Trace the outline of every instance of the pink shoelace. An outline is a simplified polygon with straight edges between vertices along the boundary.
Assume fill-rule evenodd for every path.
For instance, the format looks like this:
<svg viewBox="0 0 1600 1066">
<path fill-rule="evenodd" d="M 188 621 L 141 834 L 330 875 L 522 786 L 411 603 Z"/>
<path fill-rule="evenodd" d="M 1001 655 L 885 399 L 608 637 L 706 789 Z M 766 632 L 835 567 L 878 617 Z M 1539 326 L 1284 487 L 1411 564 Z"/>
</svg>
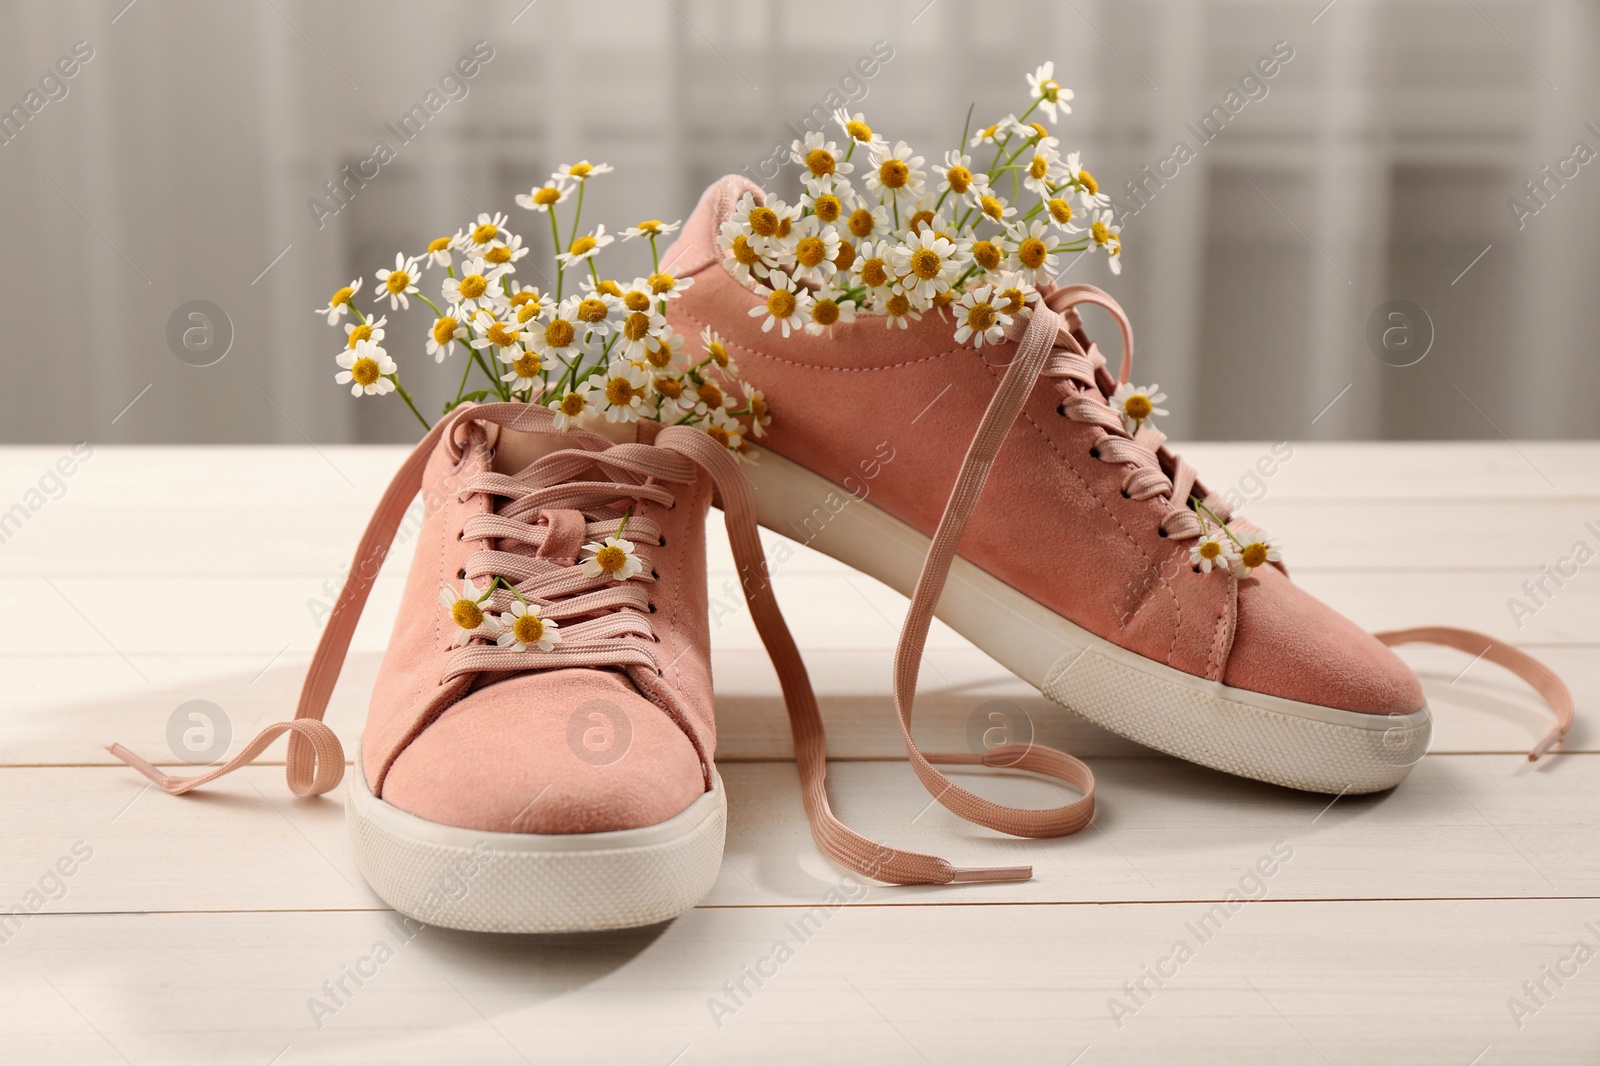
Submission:
<svg viewBox="0 0 1600 1066">
<path fill-rule="evenodd" d="M 825 733 L 805 667 L 776 602 L 757 530 L 749 483 L 727 450 L 696 429 L 667 426 L 652 444 L 613 444 L 590 434 L 570 433 L 574 447 L 548 453 L 516 477 L 483 471 L 463 481 L 457 491 L 507 499 L 497 510 L 467 519 L 463 536 L 534 548 L 532 555 L 498 549 L 475 552 L 466 562 L 465 577 L 498 575 L 514 582 L 520 593 L 561 624 L 562 641 L 547 653 L 472 643 L 450 653 L 441 680 L 452 683 L 438 696 L 442 706 L 460 698 L 481 673 L 580 666 L 623 668 L 643 694 L 670 708 L 675 695 L 664 682 L 649 618 L 648 591 L 639 583 L 588 578 L 580 566 L 559 564 L 582 541 L 616 535 L 621 517 L 606 505 L 628 498 L 671 506 L 669 484 L 693 482 L 696 467 L 706 470 L 716 488 L 751 615 L 775 666 L 790 717 L 804 803 L 814 838 L 826 856 L 856 872 L 886 883 L 909 884 L 1028 879 L 1031 867 L 958 868 L 937 857 L 884 846 L 849 829 L 833 815 L 827 798 Z M 420 489 L 425 467 L 441 439 L 459 463 L 471 434 L 489 425 L 530 432 L 553 432 L 552 412 L 542 407 L 503 403 L 462 409 L 433 428 L 397 471 L 368 524 L 343 587 L 312 659 L 293 719 L 264 729 L 227 762 L 195 777 L 171 776 L 117 743 L 108 750 L 172 795 L 182 795 L 252 762 L 281 735 L 290 734 L 285 770 L 289 790 L 302 798 L 328 793 L 342 781 L 345 751 L 335 733 L 322 720 L 363 608 L 396 531 Z M 1079 782 L 1082 763 L 1036 746 L 1007 763 Z M 643 516 L 630 519 L 625 536 L 653 543 L 660 528 Z M 502 588 L 484 605 L 491 611 L 509 608 L 512 597 Z M 981 761 L 952 755 L 947 761 Z"/>
<path fill-rule="evenodd" d="M 1100 427 L 1106 433 L 1091 453 L 1099 461 L 1124 467 L 1123 493 L 1136 500 L 1163 497 L 1170 503 L 1159 524 L 1169 538 L 1198 538 L 1202 525 L 1187 504 L 1197 481 L 1194 469 L 1164 447 L 1164 436 L 1147 423 L 1130 436 L 1107 400 L 1113 386 L 1129 380 L 1134 352 L 1130 319 L 1111 296 L 1092 285 L 1072 285 L 1048 291 L 1029 319 L 1014 319 L 1009 338 L 1021 342 L 970 443 L 924 562 L 898 644 L 894 670 L 895 702 L 910 761 L 928 791 L 943 805 L 964 819 L 1011 835 L 1041 837 L 1070 834 L 1088 826 L 1094 810 L 1094 780 L 1087 765 L 1054 749 L 1019 745 L 1002 746 L 984 755 L 922 755 L 912 738 L 910 726 L 921 657 L 933 616 L 967 523 L 1009 430 L 1041 377 L 1062 383 L 1065 395 L 1057 410 L 1066 417 Z M 1530 751 L 1529 760 L 1536 760 L 1564 738 L 1572 723 L 1573 703 L 1567 687 L 1547 666 L 1520 650 L 1481 633 L 1448 627 L 1425 627 L 1374 634 L 1384 644 L 1431 643 L 1482 656 L 1521 677 L 1551 705 L 1557 725 Z M 1084 794 L 1074 802 L 1046 809 L 1015 808 L 991 802 L 955 784 L 933 765 L 978 763 L 1036 770 L 1072 783 Z M 1123 336 L 1124 355 L 1118 379 L 1110 380 L 1104 358 L 1092 342 L 1086 351 L 1073 334 L 1068 315 L 1079 304 L 1097 305 L 1115 316 Z M 1209 493 L 1204 502 L 1225 523 L 1231 512 L 1219 495 Z"/>
</svg>

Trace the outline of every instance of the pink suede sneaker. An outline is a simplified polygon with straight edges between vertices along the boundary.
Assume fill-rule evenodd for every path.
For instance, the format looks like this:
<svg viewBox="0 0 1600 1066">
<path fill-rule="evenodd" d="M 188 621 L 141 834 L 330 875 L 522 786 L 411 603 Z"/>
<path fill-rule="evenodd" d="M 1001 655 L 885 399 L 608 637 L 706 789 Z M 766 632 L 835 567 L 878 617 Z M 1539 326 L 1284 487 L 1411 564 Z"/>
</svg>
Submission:
<svg viewBox="0 0 1600 1066">
<path fill-rule="evenodd" d="M 397 910 L 427 924 L 480 931 L 542 932 L 611 929 L 664 921 L 693 906 L 712 887 L 720 868 L 727 813 L 727 795 L 716 771 L 705 564 L 705 521 L 715 493 L 722 508 L 752 617 L 768 647 L 788 704 L 808 819 L 821 850 L 856 873 L 894 884 L 1028 879 L 1029 866 L 961 869 L 937 857 L 885 847 L 842 826 L 827 807 L 823 726 L 803 666 L 773 597 L 757 533 L 750 486 L 728 450 L 699 429 L 633 422 L 634 440 L 617 443 L 587 432 L 554 430 L 552 410 L 518 403 L 463 406 L 435 426 L 397 473 L 370 521 L 308 673 L 294 720 L 268 727 L 228 762 L 199 777 L 171 777 L 118 744 L 109 750 L 172 794 L 183 794 L 252 761 L 281 734 L 291 734 L 285 768 L 290 788 L 299 797 L 319 796 L 339 785 L 345 764 L 341 742 L 321 720 L 365 600 L 390 545 L 419 490 L 426 510 L 397 621 L 372 698 L 356 773 L 347 787 L 346 811 L 359 868 L 377 894 Z M 1086 788 L 1087 769 L 1059 752 L 1037 746 L 1008 762 Z M 1042 835 L 1027 818 L 1016 826 L 980 811 L 975 820 L 1024 835 Z M 1087 796 L 1060 823 L 1062 833 L 1082 826 L 1093 811 Z"/>
<path fill-rule="evenodd" d="M 909 720 L 920 655 L 932 612 L 1059 704 L 1121 735 L 1200 764 L 1294 788 L 1334 793 L 1383 790 L 1403 779 L 1428 746 L 1431 718 L 1418 679 L 1385 645 L 1420 639 L 1481 653 L 1527 677 L 1557 710 L 1558 725 L 1534 752 L 1540 754 L 1562 738 L 1571 719 L 1571 698 L 1558 680 L 1530 657 L 1486 637 L 1443 628 L 1371 636 L 1296 586 L 1264 537 L 1235 577 L 1233 565 L 1213 570 L 1206 541 L 1229 529 L 1247 546 L 1259 532 L 1205 486 L 1146 420 L 1129 429 L 1109 399 L 1130 378 L 1132 330 L 1114 299 L 1089 285 L 1045 289 L 1031 314 L 1017 314 L 1001 343 L 978 348 L 952 340 L 953 322 L 934 310 L 902 329 L 886 328 L 883 316 L 839 320 L 821 336 L 763 331 L 761 297 L 726 268 L 717 236 L 747 194 L 761 202 L 762 189 L 730 176 L 708 189 L 663 266 L 695 282 L 668 310 L 669 321 L 685 335 L 713 328 L 744 373 L 761 382 L 775 419 L 749 468 L 761 523 L 860 569 L 913 598 L 896 660 L 896 696 L 912 760 L 925 784 L 948 806 L 995 814 L 930 767 L 910 742 Z M 1076 308 L 1096 304 L 1118 319 L 1126 352 L 1117 378 L 1083 328 Z"/>
</svg>

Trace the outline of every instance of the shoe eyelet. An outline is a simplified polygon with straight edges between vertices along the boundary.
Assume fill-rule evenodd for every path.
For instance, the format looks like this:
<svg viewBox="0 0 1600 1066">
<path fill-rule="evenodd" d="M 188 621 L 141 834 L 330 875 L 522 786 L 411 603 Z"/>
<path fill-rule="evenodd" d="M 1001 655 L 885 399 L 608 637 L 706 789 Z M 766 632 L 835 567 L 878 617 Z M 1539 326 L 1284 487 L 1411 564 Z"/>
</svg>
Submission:
<svg viewBox="0 0 1600 1066">
<path fill-rule="evenodd" d="M 1127 499 L 1133 499 L 1125 489 L 1122 489 L 1121 494 L 1122 498 Z"/>
<path fill-rule="evenodd" d="M 458 580 L 463 580 L 467 577 L 464 568 L 460 568 L 456 576 Z"/>
<path fill-rule="evenodd" d="M 665 536 L 659 536 L 658 539 L 658 546 L 663 548 L 667 546 L 667 542 Z"/>
<path fill-rule="evenodd" d="M 658 572 L 652 568 L 651 575 L 652 580 L 659 580 L 660 576 Z"/>
<path fill-rule="evenodd" d="M 1162 538 L 1168 538 L 1170 533 L 1164 528 L 1158 528 L 1158 535 Z"/>
<path fill-rule="evenodd" d="M 1089 449 L 1089 455 L 1096 460 L 1100 459 L 1100 452 L 1097 446 L 1094 446 Z"/>
<path fill-rule="evenodd" d="M 653 614 L 658 612 L 657 606 L 652 602 L 647 604 L 649 613 Z"/>
<path fill-rule="evenodd" d="M 1056 411 L 1058 415 L 1065 416 L 1067 415 L 1064 402 L 1057 405 Z"/>
</svg>

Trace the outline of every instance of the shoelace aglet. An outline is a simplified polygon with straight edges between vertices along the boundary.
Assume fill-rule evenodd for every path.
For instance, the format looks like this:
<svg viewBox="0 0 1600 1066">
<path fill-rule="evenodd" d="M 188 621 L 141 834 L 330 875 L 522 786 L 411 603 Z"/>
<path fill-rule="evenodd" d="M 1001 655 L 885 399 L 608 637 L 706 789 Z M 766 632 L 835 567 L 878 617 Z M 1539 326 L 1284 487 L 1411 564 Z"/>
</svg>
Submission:
<svg viewBox="0 0 1600 1066">
<path fill-rule="evenodd" d="M 949 883 L 984 883 L 1029 881 L 1032 877 L 1032 865 L 1019 865 L 1017 866 L 966 868 L 955 868 Z"/>
<path fill-rule="evenodd" d="M 1564 730 L 1557 728 L 1548 733 L 1530 752 L 1527 759 L 1531 762 L 1537 761 L 1547 753 L 1552 747 L 1563 740 L 1565 735 Z"/>
<path fill-rule="evenodd" d="M 113 743 L 107 747 L 108 752 L 164 789 L 169 777 L 149 762 L 118 743 Z"/>
</svg>

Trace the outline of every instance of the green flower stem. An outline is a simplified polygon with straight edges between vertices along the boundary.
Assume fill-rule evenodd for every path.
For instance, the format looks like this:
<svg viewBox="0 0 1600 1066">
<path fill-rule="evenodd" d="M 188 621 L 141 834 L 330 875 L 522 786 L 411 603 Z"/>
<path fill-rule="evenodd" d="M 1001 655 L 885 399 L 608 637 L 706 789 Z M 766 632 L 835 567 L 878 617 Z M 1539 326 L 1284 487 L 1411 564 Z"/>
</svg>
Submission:
<svg viewBox="0 0 1600 1066">
<path fill-rule="evenodd" d="M 660 258 L 657 243 L 657 235 L 651 232 L 648 236 L 652 252 L 653 264 L 653 273 L 660 273 Z"/>
<path fill-rule="evenodd" d="M 398 373 L 386 375 L 394 385 L 397 393 L 423 426 L 426 432 L 432 428 L 430 424 L 417 408 L 411 397 L 399 380 Z"/>
<path fill-rule="evenodd" d="M 554 204 L 548 209 L 552 230 L 554 255 L 558 256 L 561 252 L 561 243 Z M 564 266 L 560 258 L 555 259 L 557 271 L 556 302 L 560 303 L 564 278 Z"/>
<path fill-rule="evenodd" d="M 438 319 L 446 317 L 434 303 L 427 297 L 419 292 L 416 297 L 432 309 Z"/>
</svg>

